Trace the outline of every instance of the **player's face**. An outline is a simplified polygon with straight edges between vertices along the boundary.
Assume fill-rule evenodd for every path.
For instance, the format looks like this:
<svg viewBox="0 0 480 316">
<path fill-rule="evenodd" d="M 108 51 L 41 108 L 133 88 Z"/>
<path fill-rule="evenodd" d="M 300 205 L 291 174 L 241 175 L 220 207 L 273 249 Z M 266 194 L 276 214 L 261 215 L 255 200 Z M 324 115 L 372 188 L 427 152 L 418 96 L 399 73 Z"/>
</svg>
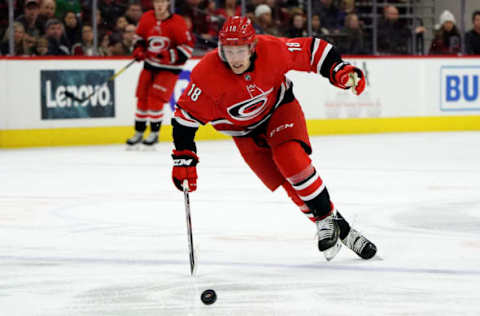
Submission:
<svg viewBox="0 0 480 316">
<path fill-rule="evenodd" d="M 250 64 L 250 59 L 251 53 L 248 45 L 243 45 L 241 46 L 224 46 L 223 49 L 224 55 L 230 67 L 235 74 L 240 74 L 244 72 L 249 68 Z"/>
<path fill-rule="evenodd" d="M 156 14 L 165 14 L 167 11 L 170 5 L 170 2 L 167 0 L 154 0 L 153 3 L 154 10 Z"/>
</svg>

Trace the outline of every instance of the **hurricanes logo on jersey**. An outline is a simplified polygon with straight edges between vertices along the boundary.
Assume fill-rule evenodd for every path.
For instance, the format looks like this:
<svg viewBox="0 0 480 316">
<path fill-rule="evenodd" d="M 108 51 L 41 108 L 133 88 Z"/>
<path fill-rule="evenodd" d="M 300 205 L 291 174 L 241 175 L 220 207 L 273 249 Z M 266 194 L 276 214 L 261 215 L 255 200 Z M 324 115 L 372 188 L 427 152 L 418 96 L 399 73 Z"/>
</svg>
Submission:
<svg viewBox="0 0 480 316">
<path fill-rule="evenodd" d="M 252 119 L 264 111 L 268 100 L 268 95 L 273 91 L 273 87 L 271 89 L 259 95 L 252 98 L 233 105 L 228 108 L 227 111 L 232 118 L 236 120 L 244 121 Z"/>
<path fill-rule="evenodd" d="M 170 44 L 170 40 L 168 37 L 160 36 L 150 36 L 148 40 L 148 48 L 150 52 L 155 53 L 160 53 L 165 50 L 169 48 Z"/>
</svg>

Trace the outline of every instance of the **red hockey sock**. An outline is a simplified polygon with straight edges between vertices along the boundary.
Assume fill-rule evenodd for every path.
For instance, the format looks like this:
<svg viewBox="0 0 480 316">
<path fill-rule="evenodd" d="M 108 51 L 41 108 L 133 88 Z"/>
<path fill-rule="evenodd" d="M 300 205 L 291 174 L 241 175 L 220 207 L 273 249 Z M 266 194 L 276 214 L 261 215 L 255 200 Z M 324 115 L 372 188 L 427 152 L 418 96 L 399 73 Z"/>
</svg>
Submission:
<svg viewBox="0 0 480 316">
<path fill-rule="evenodd" d="M 291 196 L 293 192 L 307 205 L 314 215 L 315 220 L 322 219 L 330 214 L 334 207 L 330 200 L 328 192 L 323 181 L 311 163 L 310 159 L 299 143 L 294 141 L 289 141 L 272 148 L 273 158 L 279 170 L 291 185 L 294 191 L 290 191 L 286 189 L 288 194 L 296 204 L 299 205 Z"/>
<path fill-rule="evenodd" d="M 316 222 L 316 219 L 309 207 L 306 205 L 304 201 L 299 198 L 295 190 L 292 186 L 288 181 L 285 181 L 282 185 L 282 186 L 285 190 L 287 194 L 291 199 L 299 208 L 312 222 Z"/>
</svg>

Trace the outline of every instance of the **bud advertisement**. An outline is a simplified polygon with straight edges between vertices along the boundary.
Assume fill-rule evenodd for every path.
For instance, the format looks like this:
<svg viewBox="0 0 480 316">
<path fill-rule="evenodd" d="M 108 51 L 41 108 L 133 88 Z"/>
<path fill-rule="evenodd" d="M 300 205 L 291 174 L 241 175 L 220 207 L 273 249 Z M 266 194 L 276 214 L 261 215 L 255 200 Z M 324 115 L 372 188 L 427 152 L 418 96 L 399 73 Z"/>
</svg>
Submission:
<svg viewBox="0 0 480 316">
<path fill-rule="evenodd" d="M 113 74 L 113 70 L 41 70 L 41 114 L 42 120 L 55 119 L 77 119 L 115 117 L 115 92 L 113 80 L 105 83 Z"/>
</svg>

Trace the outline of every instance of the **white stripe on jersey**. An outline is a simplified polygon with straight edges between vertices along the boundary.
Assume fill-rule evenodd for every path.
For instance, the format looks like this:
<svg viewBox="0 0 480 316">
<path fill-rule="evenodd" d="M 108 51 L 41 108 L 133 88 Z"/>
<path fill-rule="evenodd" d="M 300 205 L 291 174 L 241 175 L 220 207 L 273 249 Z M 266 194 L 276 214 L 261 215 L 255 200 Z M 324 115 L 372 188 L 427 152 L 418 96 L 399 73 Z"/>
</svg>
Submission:
<svg viewBox="0 0 480 316">
<path fill-rule="evenodd" d="M 332 45 L 328 43 L 324 49 L 321 57 L 317 65 L 317 72 L 319 75 L 321 68 L 321 67 L 330 50 L 332 49 Z"/>
<path fill-rule="evenodd" d="M 183 54 L 189 58 L 192 56 L 193 47 L 192 49 L 190 46 L 184 45 L 179 45 L 181 46 L 177 46 L 177 49 L 181 51 Z"/>
<path fill-rule="evenodd" d="M 311 53 L 311 60 L 310 64 L 312 65 L 313 64 L 316 53 L 320 44 L 320 39 L 315 38 L 313 39 L 314 41 L 314 47 L 312 52 Z"/>
<path fill-rule="evenodd" d="M 175 119 L 180 125 L 188 127 L 197 128 L 201 125 L 200 124 L 196 122 L 188 121 L 180 117 L 176 116 L 172 119 Z"/>
</svg>

